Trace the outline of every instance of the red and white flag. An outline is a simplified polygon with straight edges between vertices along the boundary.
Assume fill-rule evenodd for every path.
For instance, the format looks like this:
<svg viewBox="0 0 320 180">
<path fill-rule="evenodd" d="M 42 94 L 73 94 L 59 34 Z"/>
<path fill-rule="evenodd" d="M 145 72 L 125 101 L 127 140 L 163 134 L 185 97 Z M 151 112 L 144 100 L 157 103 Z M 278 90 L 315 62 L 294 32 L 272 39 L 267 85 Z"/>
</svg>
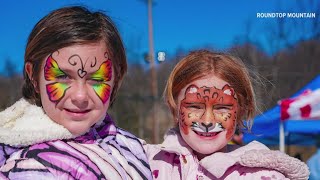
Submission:
<svg viewBox="0 0 320 180">
<path fill-rule="evenodd" d="M 281 100 L 280 102 L 281 116 L 281 120 L 285 121 L 286 120 L 290 119 L 291 120 L 314 119 L 320 119 L 320 89 L 313 90 L 315 91 L 308 90 L 304 92 L 298 96 L 294 98 L 290 98 Z"/>
</svg>

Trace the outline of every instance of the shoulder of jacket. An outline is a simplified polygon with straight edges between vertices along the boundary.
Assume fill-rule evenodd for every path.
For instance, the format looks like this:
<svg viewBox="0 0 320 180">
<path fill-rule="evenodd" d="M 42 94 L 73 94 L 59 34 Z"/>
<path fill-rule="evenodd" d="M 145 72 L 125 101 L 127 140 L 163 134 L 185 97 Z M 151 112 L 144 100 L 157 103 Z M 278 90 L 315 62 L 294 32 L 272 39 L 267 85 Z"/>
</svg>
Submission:
<svg viewBox="0 0 320 180">
<path fill-rule="evenodd" d="M 60 139 L 69 139 L 73 137 L 73 136 L 67 129 L 51 120 L 44 112 L 42 108 L 35 105 L 31 104 L 22 98 L 14 104 L 6 109 L 0 113 L 0 143 L 1 143 L 16 147 L 27 146 L 37 143 L 53 140 Z"/>
<path fill-rule="evenodd" d="M 118 141 L 116 142 L 121 144 L 121 145 L 126 147 L 129 148 L 132 153 L 139 156 L 139 155 L 143 154 L 144 155 L 146 154 L 144 150 L 143 145 L 145 142 L 144 140 L 140 139 L 131 133 L 125 130 L 118 127 L 116 127 L 117 129 L 117 134 L 114 136 L 116 136 L 115 141 Z"/>
<path fill-rule="evenodd" d="M 295 179 L 300 180 L 308 179 L 309 175 L 309 170 L 306 164 L 303 162 L 286 154 L 279 151 L 264 149 L 256 150 L 258 149 L 253 149 L 245 152 L 240 158 L 240 164 L 247 167 L 259 167 L 276 170 L 277 171 L 283 174 L 287 177 L 291 179 Z"/>
<path fill-rule="evenodd" d="M 9 177 L 13 179 L 19 179 L 23 176 L 23 179 L 32 179 L 43 178 L 51 180 L 58 178 L 49 170 L 50 167 L 44 164 L 32 157 L 28 158 L 24 158 L 12 157 L 2 166 L 1 165 L 0 173 L 1 175 L 2 172 L 3 176 L 0 175 L 0 180 L 2 176 Z"/>
<path fill-rule="evenodd" d="M 117 127 L 116 126 L 117 131 L 116 138 L 120 138 L 125 141 L 129 143 L 138 144 L 142 146 L 143 142 L 144 141 L 140 139 L 133 134 L 121 128 Z"/>
</svg>

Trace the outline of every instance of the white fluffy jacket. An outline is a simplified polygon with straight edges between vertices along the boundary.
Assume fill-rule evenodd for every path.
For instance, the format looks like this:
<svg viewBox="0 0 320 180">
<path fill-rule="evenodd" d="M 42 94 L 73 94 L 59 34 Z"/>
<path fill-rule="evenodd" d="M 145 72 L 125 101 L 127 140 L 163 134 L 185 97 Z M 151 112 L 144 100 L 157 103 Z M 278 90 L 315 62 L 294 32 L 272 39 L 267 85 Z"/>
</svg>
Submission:
<svg viewBox="0 0 320 180">
<path fill-rule="evenodd" d="M 26 146 L 46 141 L 57 139 L 69 139 L 73 137 L 73 136 L 67 129 L 60 125 L 55 123 L 44 113 L 42 108 L 31 104 L 22 98 L 18 101 L 12 106 L 6 109 L 0 113 L 0 142 L 6 144 L 13 146 Z"/>
</svg>

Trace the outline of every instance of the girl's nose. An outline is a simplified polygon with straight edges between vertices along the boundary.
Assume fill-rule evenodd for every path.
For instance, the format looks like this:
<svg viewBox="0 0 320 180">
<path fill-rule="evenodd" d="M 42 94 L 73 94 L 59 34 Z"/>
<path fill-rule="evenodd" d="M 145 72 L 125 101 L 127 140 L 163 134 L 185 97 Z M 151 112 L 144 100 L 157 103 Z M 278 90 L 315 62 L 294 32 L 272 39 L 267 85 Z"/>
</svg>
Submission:
<svg viewBox="0 0 320 180">
<path fill-rule="evenodd" d="M 204 127 L 206 132 L 208 132 L 213 129 L 214 129 L 214 126 L 212 122 L 208 123 L 206 123 L 202 122 L 201 124 L 203 128 Z"/>
<path fill-rule="evenodd" d="M 80 83 L 75 83 L 71 96 L 71 99 L 72 101 L 76 106 L 80 108 L 82 107 L 86 107 L 88 103 L 88 91 L 85 83 L 79 82 Z"/>
<path fill-rule="evenodd" d="M 210 123 L 215 124 L 215 116 L 212 110 L 209 109 L 211 108 L 207 108 L 205 111 L 205 113 L 202 118 L 202 124 L 209 125 Z"/>
</svg>

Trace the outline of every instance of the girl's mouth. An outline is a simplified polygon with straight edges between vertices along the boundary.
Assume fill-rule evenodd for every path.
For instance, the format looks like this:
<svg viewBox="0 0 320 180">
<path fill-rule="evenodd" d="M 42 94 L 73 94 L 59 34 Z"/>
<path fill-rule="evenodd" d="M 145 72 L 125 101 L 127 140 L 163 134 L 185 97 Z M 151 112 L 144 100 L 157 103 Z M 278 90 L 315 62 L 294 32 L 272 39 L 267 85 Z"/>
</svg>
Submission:
<svg viewBox="0 0 320 180">
<path fill-rule="evenodd" d="M 67 115 L 71 117 L 74 120 L 83 120 L 83 118 L 88 117 L 89 112 L 91 111 L 90 109 L 86 110 L 72 109 L 64 109 Z"/>
<path fill-rule="evenodd" d="M 200 132 L 193 130 L 197 135 L 204 137 L 214 137 L 220 133 L 221 132 L 223 131 L 215 132 Z"/>
<path fill-rule="evenodd" d="M 89 112 L 91 110 L 83 110 L 69 109 L 65 109 L 67 112 L 79 114 L 84 114 Z"/>
</svg>

